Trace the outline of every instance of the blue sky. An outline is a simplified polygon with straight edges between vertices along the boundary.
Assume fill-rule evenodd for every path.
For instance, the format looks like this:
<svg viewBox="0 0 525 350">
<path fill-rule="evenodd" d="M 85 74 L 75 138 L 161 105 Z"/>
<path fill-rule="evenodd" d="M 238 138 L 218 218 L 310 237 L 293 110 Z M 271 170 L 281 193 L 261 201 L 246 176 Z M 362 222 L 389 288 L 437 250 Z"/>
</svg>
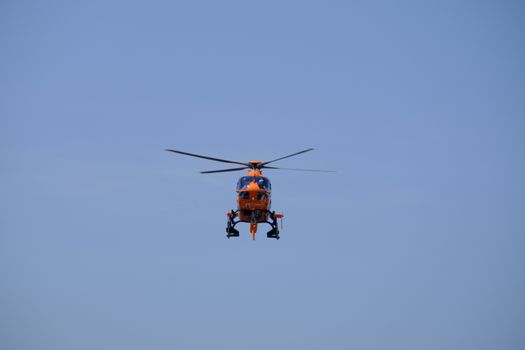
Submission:
<svg viewBox="0 0 525 350">
<path fill-rule="evenodd" d="M 517 1 L 298 1 L 150 2 L 104 1 L 74 2 L 4 1 L 0 7 L 0 276 L 0 346 L 6 349 L 259 349 L 276 348 L 299 349 L 522 349 L 525 343 L 524 208 L 525 56 L 524 5 Z M 341 174 L 271 172 L 274 208 L 286 214 L 280 241 L 264 239 L 264 228 L 254 243 L 243 225 L 240 239 L 225 239 L 225 212 L 235 206 L 236 173 L 201 176 L 197 171 L 220 168 L 222 164 L 170 154 L 162 149 L 173 148 L 241 161 L 271 159 L 312 146 L 316 151 L 277 163 L 282 166 L 339 169 Z"/>
</svg>

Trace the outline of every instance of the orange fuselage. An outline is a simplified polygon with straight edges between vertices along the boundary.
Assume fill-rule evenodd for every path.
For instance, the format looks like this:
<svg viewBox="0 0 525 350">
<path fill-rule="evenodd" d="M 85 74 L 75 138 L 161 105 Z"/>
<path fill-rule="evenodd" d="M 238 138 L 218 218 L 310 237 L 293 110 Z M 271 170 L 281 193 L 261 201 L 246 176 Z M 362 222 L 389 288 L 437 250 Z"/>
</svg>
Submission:
<svg viewBox="0 0 525 350">
<path fill-rule="evenodd" d="M 264 176 L 262 174 L 260 170 L 256 169 L 254 170 L 249 170 L 245 177 L 240 178 L 237 187 L 237 201 L 239 213 L 239 219 L 244 222 L 249 222 L 254 219 L 252 213 L 256 212 L 256 222 L 264 222 L 268 219 L 268 215 L 271 205 L 271 188 L 270 181 Z"/>
</svg>

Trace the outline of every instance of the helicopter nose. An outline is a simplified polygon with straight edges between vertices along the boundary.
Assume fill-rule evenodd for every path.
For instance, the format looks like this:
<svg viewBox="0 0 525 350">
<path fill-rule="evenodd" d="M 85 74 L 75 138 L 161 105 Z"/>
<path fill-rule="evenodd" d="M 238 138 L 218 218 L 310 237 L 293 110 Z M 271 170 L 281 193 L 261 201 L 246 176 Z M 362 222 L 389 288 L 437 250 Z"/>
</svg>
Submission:
<svg viewBox="0 0 525 350">
<path fill-rule="evenodd" d="M 260 189 L 257 183 L 256 182 L 252 182 L 248 184 L 247 189 L 250 193 L 258 192 Z"/>
<path fill-rule="evenodd" d="M 260 190 L 260 188 L 256 182 L 251 182 L 247 187 L 247 192 L 249 192 L 249 195 L 251 199 L 255 199 Z"/>
<path fill-rule="evenodd" d="M 247 185 L 245 189 L 241 191 L 239 191 L 239 198 L 243 199 L 244 200 L 253 200 L 251 201 L 262 199 L 261 194 L 262 194 L 261 190 L 259 186 L 256 182 L 252 182 Z"/>
</svg>

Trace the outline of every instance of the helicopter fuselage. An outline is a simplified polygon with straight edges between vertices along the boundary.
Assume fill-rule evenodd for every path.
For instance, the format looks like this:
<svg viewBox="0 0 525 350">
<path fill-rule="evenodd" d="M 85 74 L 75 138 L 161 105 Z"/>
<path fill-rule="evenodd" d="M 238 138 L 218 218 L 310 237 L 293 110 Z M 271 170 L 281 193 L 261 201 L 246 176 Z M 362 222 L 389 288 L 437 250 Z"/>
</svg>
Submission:
<svg viewBox="0 0 525 350">
<path fill-rule="evenodd" d="M 243 222 L 257 223 L 266 222 L 270 213 L 271 203 L 271 184 L 268 178 L 262 175 L 261 171 L 257 169 L 251 170 L 244 176 L 239 179 L 237 183 L 237 204 L 239 220 Z"/>
</svg>

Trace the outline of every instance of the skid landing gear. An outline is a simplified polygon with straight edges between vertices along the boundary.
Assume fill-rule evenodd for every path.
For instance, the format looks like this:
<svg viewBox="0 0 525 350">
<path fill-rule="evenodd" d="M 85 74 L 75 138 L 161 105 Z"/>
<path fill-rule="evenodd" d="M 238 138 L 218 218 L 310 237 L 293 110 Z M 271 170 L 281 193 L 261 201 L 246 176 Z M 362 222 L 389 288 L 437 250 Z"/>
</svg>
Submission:
<svg viewBox="0 0 525 350">
<path fill-rule="evenodd" d="M 228 223 L 226 230 L 227 234 L 227 238 L 234 237 L 239 237 L 239 231 L 237 230 Z"/>
<path fill-rule="evenodd" d="M 227 213 L 228 219 L 226 229 L 227 235 L 226 235 L 228 239 L 231 237 L 239 237 L 239 231 L 234 228 L 234 226 L 240 221 L 235 222 L 234 219 L 237 215 L 237 213 L 232 210 L 231 212 Z"/>
<path fill-rule="evenodd" d="M 271 226 L 271 230 L 266 233 L 268 238 L 280 239 L 277 219 L 283 217 L 283 214 L 278 214 L 274 212 L 267 211 L 262 213 L 267 214 L 268 219 L 265 221 L 258 221 L 257 218 L 261 216 L 261 211 L 257 211 L 252 213 L 249 223 L 250 225 L 250 232 L 254 241 L 257 230 L 257 225 L 261 223 L 266 223 Z M 228 218 L 226 228 L 226 236 L 229 240 L 230 237 L 239 237 L 239 231 L 235 227 L 241 220 L 234 221 L 239 215 L 239 211 L 230 210 L 227 214 Z"/>
<path fill-rule="evenodd" d="M 277 218 L 280 217 L 282 218 L 282 214 L 276 214 L 275 212 L 271 212 L 269 216 L 269 217 L 271 221 L 266 221 L 272 228 L 271 230 L 267 232 L 267 237 L 270 238 L 274 238 L 278 240 L 280 238 L 279 235 L 279 231 L 278 227 Z"/>
</svg>

